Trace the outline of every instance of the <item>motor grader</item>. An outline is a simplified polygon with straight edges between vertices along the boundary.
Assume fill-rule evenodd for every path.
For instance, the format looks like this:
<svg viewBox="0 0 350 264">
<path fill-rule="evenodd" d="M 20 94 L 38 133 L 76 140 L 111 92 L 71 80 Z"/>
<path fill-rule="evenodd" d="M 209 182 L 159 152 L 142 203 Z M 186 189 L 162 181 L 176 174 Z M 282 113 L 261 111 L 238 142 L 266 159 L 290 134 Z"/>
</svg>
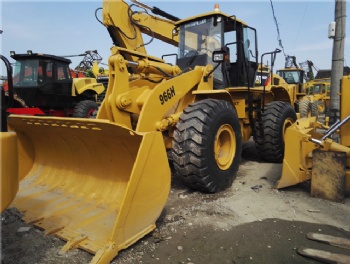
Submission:
<svg viewBox="0 0 350 264">
<path fill-rule="evenodd" d="M 54 234 L 68 242 L 61 251 L 79 247 L 94 254 L 91 263 L 108 263 L 122 250 L 134 243 L 155 228 L 155 223 L 165 205 L 170 190 L 171 174 L 168 157 L 172 160 L 175 172 L 185 185 L 195 190 L 211 193 L 217 192 L 229 187 L 236 176 L 240 164 L 242 144 L 253 136 L 261 154 L 267 161 L 282 162 L 284 149 L 283 132 L 297 119 L 288 91 L 278 83 L 278 78 L 271 85 L 255 86 L 258 64 L 257 31 L 234 16 L 223 13 L 217 7 L 212 11 L 185 19 L 178 19 L 155 7 L 149 7 L 136 1 L 130 6 L 123 1 L 104 1 L 102 10 L 103 22 L 114 42 L 109 59 L 109 80 L 105 98 L 98 111 L 96 119 L 47 117 L 9 116 L 8 125 L 16 132 L 18 145 L 20 189 L 12 205 L 24 213 L 24 220 L 46 230 L 46 234 Z M 178 46 L 177 63 L 172 65 L 159 58 L 147 54 L 141 33 L 147 34 L 168 43 Z M 162 15 L 165 19 L 149 14 L 149 11 Z M 138 74 L 138 78 L 130 80 L 130 74 Z M 274 57 L 276 50 L 260 56 L 270 55 Z M 136 6 L 142 11 L 132 11 Z"/>
<path fill-rule="evenodd" d="M 285 137 L 286 146 L 281 177 L 277 183 L 276 188 L 284 188 L 308 181 L 311 181 L 311 195 L 340 202 L 343 201 L 345 195 L 350 192 L 350 121 L 350 110 L 348 100 L 350 93 L 350 75 L 342 77 L 341 83 L 340 100 L 340 119 L 330 127 L 328 127 L 316 121 L 316 117 L 302 118 L 300 119 L 286 130 Z M 340 141 L 331 137 L 337 134 Z"/>
</svg>

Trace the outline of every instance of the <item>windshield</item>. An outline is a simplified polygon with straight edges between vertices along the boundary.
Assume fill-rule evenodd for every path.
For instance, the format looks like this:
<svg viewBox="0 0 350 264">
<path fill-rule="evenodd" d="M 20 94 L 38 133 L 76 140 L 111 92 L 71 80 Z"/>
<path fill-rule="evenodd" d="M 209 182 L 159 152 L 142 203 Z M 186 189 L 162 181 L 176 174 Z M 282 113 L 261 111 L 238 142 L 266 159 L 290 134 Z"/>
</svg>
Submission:
<svg viewBox="0 0 350 264">
<path fill-rule="evenodd" d="M 186 58 L 192 58 L 195 56 L 197 61 L 194 65 L 205 65 L 209 62 L 211 62 L 212 52 L 216 49 L 221 48 L 222 44 L 222 30 L 221 21 L 214 23 L 214 17 L 210 17 L 208 18 L 203 18 L 199 20 L 189 22 L 185 24 L 180 26 L 180 32 L 179 55 L 179 59 Z"/>
<path fill-rule="evenodd" d="M 37 82 L 38 78 L 38 70 L 39 64 L 38 60 L 25 60 L 23 61 L 17 61 L 14 67 L 14 71 L 13 84 L 15 86 L 25 85 L 30 86 L 34 86 L 38 84 Z"/>
<path fill-rule="evenodd" d="M 303 81 L 302 77 L 301 72 L 297 70 L 293 71 L 292 70 L 290 71 L 278 71 L 278 75 L 284 79 L 288 84 L 293 84 L 302 83 Z"/>
<path fill-rule="evenodd" d="M 54 68 L 54 62 L 49 60 L 41 59 L 34 59 L 32 60 L 17 60 L 17 61 L 14 67 L 14 72 L 13 83 L 15 87 L 39 86 L 44 84 L 53 82 L 54 80 L 61 81 L 70 80 L 71 78 L 68 64 L 60 62 L 56 62 Z"/>
<path fill-rule="evenodd" d="M 329 85 L 323 84 L 315 84 L 311 86 L 309 90 L 309 94 L 324 94 L 329 91 L 330 88 Z"/>
</svg>

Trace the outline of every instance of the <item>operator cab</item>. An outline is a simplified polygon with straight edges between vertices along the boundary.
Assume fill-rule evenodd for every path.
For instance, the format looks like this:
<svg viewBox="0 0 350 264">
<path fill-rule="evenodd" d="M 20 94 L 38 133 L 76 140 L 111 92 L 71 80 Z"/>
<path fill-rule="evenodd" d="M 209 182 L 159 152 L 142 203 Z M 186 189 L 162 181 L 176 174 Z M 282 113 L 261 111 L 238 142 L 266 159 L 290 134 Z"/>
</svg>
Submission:
<svg viewBox="0 0 350 264">
<path fill-rule="evenodd" d="M 281 77 L 289 84 L 296 84 L 303 83 L 304 71 L 299 69 L 284 69 L 276 71 L 278 72 L 276 73 Z"/>
<path fill-rule="evenodd" d="M 179 33 L 179 44 L 177 65 L 184 71 L 192 69 L 196 66 L 205 66 L 209 64 L 213 65 L 215 69 L 214 74 L 214 88 L 221 89 L 231 87 L 254 86 L 258 64 L 258 56 L 256 30 L 246 25 L 244 22 L 237 20 L 235 16 L 229 16 L 223 13 L 217 7 L 214 11 L 202 15 L 179 21 L 176 24 L 177 35 Z M 213 51 L 223 51 L 227 54 L 224 61 L 219 63 L 213 61 Z"/>
<path fill-rule="evenodd" d="M 13 79 L 13 85 L 15 93 L 21 98 L 26 98 L 25 102 L 27 106 L 31 106 L 42 107 L 48 105 L 53 106 L 61 104 L 65 101 L 65 96 L 71 96 L 72 82 L 73 82 L 70 71 L 69 65 L 71 61 L 65 58 L 52 55 L 33 53 L 29 50 L 27 54 L 16 54 L 12 52 L 11 56 L 15 61 Z"/>
<path fill-rule="evenodd" d="M 297 68 L 286 68 L 277 71 L 277 74 L 284 79 L 287 83 L 291 85 L 295 85 L 298 93 L 303 93 L 304 91 L 304 70 Z"/>
</svg>

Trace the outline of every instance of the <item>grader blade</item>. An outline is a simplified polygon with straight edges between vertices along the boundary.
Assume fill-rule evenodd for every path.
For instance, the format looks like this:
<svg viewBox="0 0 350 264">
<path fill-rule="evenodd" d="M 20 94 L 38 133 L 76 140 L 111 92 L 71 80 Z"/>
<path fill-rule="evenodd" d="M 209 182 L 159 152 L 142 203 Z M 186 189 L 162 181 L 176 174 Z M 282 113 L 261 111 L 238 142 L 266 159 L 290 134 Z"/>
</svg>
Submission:
<svg viewBox="0 0 350 264">
<path fill-rule="evenodd" d="M 24 213 L 24 220 L 46 230 L 46 234 L 53 234 L 68 242 L 61 250 L 66 251 L 72 248 L 80 248 L 95 254 L 91 263 L 108 263 L 117 255 L 120 250 L 126 248 L 154 229 L 156 220 L 162 212 L 170 190 L 170 171 L 163 139 L 161 132 L 136 133 L 131 130 L 106 120 L 45 117 L 10 116 L 8 121 L 11 128 L 17 133 L 20 164 L 19 168 L 21 181 L 18 193 L 12 205 Z"/>
<path fill-rule="evenodd" d="M 307 169 L 305 164 L 300 165 L 300 164 L 304 157 L 305 153 L 303 153 L 304 149 L 308 150 L 312 147 L 312 143 L 308 141 L 307 134 L 307 130 L 301 128 L 305 127 L 309 127 L 309 125 L 306 125 L 301 121 L 298 122 L 303 124 L 294 124 L 286 130 L 284 137 L 285 143 L 285 150 L 284 157 L 283 161 L 282 174 L 276 185 L 277 189 L 283 188 L 295 185 L 310 179 L 310 175 L 306 173 Z"/>
</svg>

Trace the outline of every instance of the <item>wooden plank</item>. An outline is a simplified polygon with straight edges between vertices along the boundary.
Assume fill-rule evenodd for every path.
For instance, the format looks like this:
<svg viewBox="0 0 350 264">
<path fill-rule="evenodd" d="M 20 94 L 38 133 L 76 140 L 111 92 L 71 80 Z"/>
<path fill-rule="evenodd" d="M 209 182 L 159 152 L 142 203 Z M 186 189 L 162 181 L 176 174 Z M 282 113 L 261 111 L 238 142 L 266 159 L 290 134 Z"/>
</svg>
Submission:
<svg viewBox="0 0 350 264">
<path fill-rule="evenodd" d="M 350 256 L 348 255 L 339 254 L 333 253 L 327 251 L 319 250 L 308 248 L 299 248 L 301 249 L 297 249 L 298 254 L 307 257 L 326 263 L 333 264 L 335 263 L 340 264 L 349 264 L 350 262 Z"/>
<path fill-rule="evenodd" d="M 331 245 L 340 247 L 348 249 L 350 249 L 350 239 L 339 237 L 328 235 L 316 233 L 314 233 L 311 232 L 307 234 L 307 238 L 313 240 L 317 241 Z"/>
</svg>

